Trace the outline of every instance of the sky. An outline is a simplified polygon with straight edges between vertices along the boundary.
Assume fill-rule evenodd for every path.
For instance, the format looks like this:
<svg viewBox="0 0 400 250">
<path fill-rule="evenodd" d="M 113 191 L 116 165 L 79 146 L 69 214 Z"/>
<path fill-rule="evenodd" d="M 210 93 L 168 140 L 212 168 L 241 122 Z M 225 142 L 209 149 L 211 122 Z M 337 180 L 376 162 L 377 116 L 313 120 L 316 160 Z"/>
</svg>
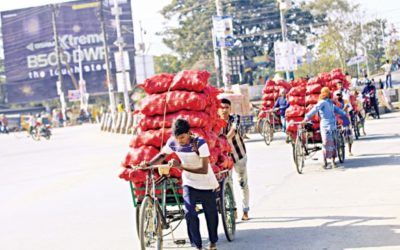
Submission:
<svg viewBox="0 0 400 250">
<path fill-rule="evenodd" d="M 170 2 L 170 0 L 132 0 L 133 22 L 134 20 L 135 35 L 136 43 L 140 43 L 140 36 L 139 21 L 141 21 L 143 29 L 147 32 L 144 36 L 144 41 L 148 48 L 147 53 L 151 55 L 158 55 L 171 52 L 162 42 L 162 38 L 154 33 L 163 31 L 165 21 L 159 12 L 162 8 L 164 6 Z M 382 17 L 386 18 L 400 30 L 400 0 L 349 0 L 360 4 L 362 9 L 366 11 L 366 19 L 371 18 Z M 62 0 L 20 0 L 14 1 L 0 0 L 0 11 L 36 6 L 53 3 L 65 2 Z"/>
</svg>

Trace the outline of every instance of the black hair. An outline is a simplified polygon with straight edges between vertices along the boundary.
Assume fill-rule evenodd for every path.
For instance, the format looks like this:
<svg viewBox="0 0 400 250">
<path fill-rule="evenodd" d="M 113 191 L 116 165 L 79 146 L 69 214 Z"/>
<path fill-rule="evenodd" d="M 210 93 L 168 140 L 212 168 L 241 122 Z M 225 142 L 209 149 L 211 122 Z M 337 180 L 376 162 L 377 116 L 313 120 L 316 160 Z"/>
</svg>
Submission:
<svg viewBox="0 0 400 250">
<path fill-rule="evenodd" d="M 174 136 L 178 136 L 187 133 L 189 133 L 190 129 L 190 125 L 188 121 L 184 119 L 178 118 L 180 119 L 175 120 L 174 125 L 173 123 L 172 129 Z"/>
<path fill-rule="evenodd" d="M 231 106 L 231 101 L 230 100 L 226 98 L 222 98 L 221 101 L 222 104 L 229 104 L 227 105 Z"/>
</svg>

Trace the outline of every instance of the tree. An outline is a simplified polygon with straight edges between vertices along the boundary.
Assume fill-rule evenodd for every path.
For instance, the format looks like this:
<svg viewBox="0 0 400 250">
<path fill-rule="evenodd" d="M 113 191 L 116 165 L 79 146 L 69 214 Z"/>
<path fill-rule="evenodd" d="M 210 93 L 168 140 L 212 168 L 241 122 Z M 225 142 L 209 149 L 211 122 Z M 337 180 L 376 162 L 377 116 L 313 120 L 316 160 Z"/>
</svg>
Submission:
<svg viewBox="0 0 400 250">
<path fill-rule="evenodd" d="M 166 54 L 163 55 L 154 57 L 155 63 L 155 69 L 156 73 L 175 73 L 181 70 L 182 68 L 181 63 L 178 58 L 178 57 L 172 55 Z"/>
<path fill-rule="evenodd" d="M 178 54 L 182 61 L 183 66 L 187 68 L 190 67 L 200 60 L 210 60 L 212 63 L 213 53 L 213 48 L 211 32 L 212 28 L 212 16 L 216 15 L 215 5 L 215 1 L 199 0 L 174 0 L 169 5 L 165 6 L 161 12 L 166 19 L 171 20 L 178 21 L 177 27 L 167 27 L 165 32 L 161 33 L 165 37 L 163 40 L 166 45 Z M 259 55 L 266 54 L 273 57 L 273 52 L 274 42 L 281 39 L 280 13 L 275 0 L 237 0 L 233 1 L 222 1 L 224 12 L 227 15 L 232 15 L 234 20 L 234 33 L 236 37 L 235 47 L 229 52 L 234 55 L 243 55 L 250 58 Z M 311 32 L 312 26 L 316 24 L 321 24 L 322 17 L 315 17 L 309 11 L 301 9 L 299 6 L 295 6 L 285 14 L 288 27 L 288 38 L 299 43 L 306 43 L 307 34 Z"/>
</svg>

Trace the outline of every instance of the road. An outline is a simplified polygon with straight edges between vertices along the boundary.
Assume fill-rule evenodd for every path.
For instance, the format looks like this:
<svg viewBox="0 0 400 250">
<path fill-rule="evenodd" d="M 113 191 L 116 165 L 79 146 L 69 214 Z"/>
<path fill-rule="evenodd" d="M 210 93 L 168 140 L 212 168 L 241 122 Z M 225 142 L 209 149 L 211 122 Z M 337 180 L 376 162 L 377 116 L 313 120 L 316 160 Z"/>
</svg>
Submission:
<svg viewBox="0 0 400 250">
<path fill-rule="evenodd" d="M 219 249 L 225 250 L 278 249 L 292 250 L 305 249 L 400 249 L 400 112 L 383 115 L 381 120 L 367 120 L 367 134 L 354 144 L 354 155 L 337 169 L 323 170 L 320 166 L 321 154 L 317 153 L 312 159 L 307 160 L 303 175 L 297 174 L 292 160 L 291 147 L 284 143 L 282 135 L 268 147 L 255 134 L 247 142 L 249 156 L 249 177 L 251 197 L 251 220 L 247 222 L 238 221 L 236 239 L 231 243 L 227 242 L 220 227 Z M 0 135 L 0 249 L 47 250 L 61 249 L 112 250 L 139 249 L 135 228 L 134 211 L 128 183 L 117 178 L 120 171 L 119 164 L 128 149 L 130 136 L 101 133 L 95 124 L 54 130 L 53 139 L 36 142 L 22 134 Z M 186 238 L 185 227 L 181 226 L 175 234 L 176 238 Z M 165 249 L 177 249 L 167 237 Z M 203 236 L 206 236 L 205 223 L 201 220 Z M 186 246 L 178 249 L 191 249 Z"/>
</svg>

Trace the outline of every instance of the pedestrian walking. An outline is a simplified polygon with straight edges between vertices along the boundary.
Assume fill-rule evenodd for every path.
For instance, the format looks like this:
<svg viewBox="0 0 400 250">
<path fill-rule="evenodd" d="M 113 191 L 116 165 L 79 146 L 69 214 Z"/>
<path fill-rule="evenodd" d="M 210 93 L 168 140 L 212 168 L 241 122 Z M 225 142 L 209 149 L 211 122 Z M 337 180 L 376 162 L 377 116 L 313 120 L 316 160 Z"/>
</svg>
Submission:
<svg viewBox="0 0 400 250">
<path fill-rule="evenodd" d="M 225 135 L 228 141 L 232 148 L 232 153 L 231 155 L 234 162 L 234 170 L 238 176 L 239 184 L 241 188 L 242 194 L 242 207 L 243 211 L 242 220 L 245 221 L 249 220 L 249 196 L 249 190 L 247 168 L 247 158 L 246 147 L 243 140 L 242 136 L 239 132 L 240 128 L 240 116 L 235 114 L 231 114 L 231 103 L 229 99 L 223 98 L 221 101 L 221 106 L 219 110 L 219 114 L 220 118 L 224 119 L 227 123 L 226 127 L 222 129 L 221 134 Z M 232 176 L 230 176 L 230 182 L 232 185 Z"/>
<path fill-rule="evenodd" d="M 386 60 L 386 63 L 381 67 L 383 68 L 385 72 L 386 82 L 386 88 L 392 88 L 392 82 L 391 71 L 392 65 L 389 60 Z"/>
<path fill-rule="evenodd" d="M 329 159 L 332 159 L 332 166 L 335 167 L 337 166 L 335 159 L 337 155 L 336 140 L 337 128 L 337 124 L 335 114 L 346 115 L 344 111 L 337 107 L 330 98 L 330 91 L 328 87 L 324 87 L 321 91 L 319 101 L 305 116 L 303 123 L 305 123 L 310 120 L 315 114 L 319 113 L 320 119 L 320 128 L 322 140 L 323 153 L 324 157 L 324 161 L 323 166 L 326 166 L 325 162 Z"/>
</svg>

